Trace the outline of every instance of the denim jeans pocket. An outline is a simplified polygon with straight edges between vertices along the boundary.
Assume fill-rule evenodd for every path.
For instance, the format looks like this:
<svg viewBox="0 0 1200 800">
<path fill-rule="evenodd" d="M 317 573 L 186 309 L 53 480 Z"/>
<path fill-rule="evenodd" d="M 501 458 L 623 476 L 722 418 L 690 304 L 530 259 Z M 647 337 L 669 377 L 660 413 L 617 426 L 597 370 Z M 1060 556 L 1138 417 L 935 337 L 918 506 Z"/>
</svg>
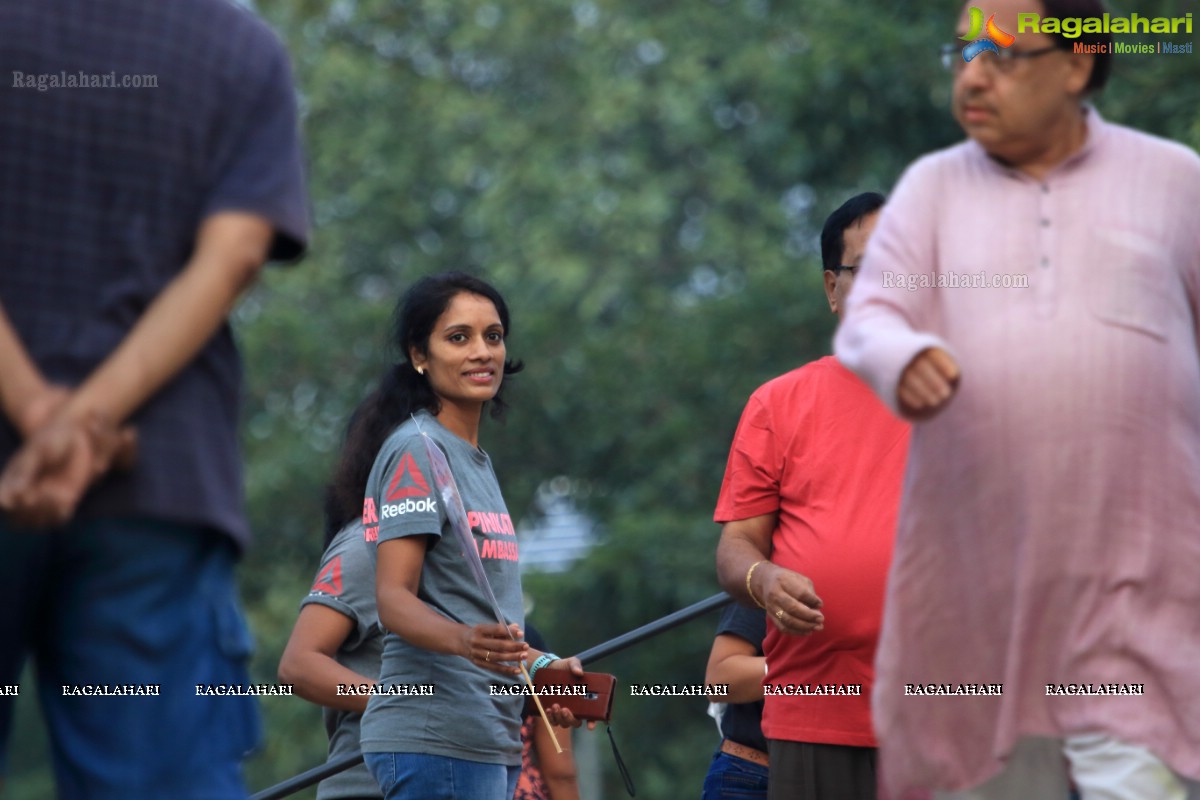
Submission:
<svg viewBox="0 0 1200 800">
<path fill-rule="evenodd" d="M 368 752 L 363 754 L 367 768 L 385 796 L 394 785 L 396 781 L 395 755 L 391 753 Z"/>
</svg>

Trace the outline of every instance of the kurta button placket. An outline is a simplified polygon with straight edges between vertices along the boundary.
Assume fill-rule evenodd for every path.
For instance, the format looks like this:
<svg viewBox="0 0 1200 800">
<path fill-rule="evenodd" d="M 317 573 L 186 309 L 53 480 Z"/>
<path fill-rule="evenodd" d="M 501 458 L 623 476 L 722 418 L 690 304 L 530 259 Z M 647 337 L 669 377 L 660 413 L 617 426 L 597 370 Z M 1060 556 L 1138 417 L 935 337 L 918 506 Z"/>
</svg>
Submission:
<svg viewBox="0 0 1200 800">
<path fill-rule="evenodd" d="M 1057 294 L 1058 276 L 1051 268 L 1051 259 L 1055 251 L 1055 233 L 1050 224 L 1052 213 L 1050 208 L 1051 196 L 1051 188 L 1048 182 L 1041 182 L 1037 202 L 1038 207 L 1036 217 L 1038 224 L 1036 228 L 1037 256 L 1037 276 L 1031 281 L 1034 291 L 1034 309 L 1037 316 L 1043 318 L 1052 317 L 1058 306 Z"/>
</svg>

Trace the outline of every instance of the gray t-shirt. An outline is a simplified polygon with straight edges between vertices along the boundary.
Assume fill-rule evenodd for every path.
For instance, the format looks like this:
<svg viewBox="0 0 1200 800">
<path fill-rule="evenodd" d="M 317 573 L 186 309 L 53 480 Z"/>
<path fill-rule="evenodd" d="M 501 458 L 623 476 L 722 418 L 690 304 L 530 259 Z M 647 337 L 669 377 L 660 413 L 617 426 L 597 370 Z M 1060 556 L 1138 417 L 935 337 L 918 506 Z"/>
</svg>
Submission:
<svg viewBox="0 0 1200 800">
<path fill-rule="evenodd" d="M 372 695 L 362 722 L 362 751 L 417 753 L 519 767 L 521 756 L 520 728 L 523 697 L 490 696 L 489 686 L 502 680 L 459 656 L 436 653 L 414 646 L 390 631 L 385 637 L 380 683 L 386 686 L 434 685 L 433 695 Z M 364 533 L 374 559 L 376 542 L 416 535 L 431 535 L 422 568 L 418 597 L 437 613 L 467 625 L 496 622 L 490 603 L 476 581 L 448 520 L 442 497 L 434 481 L 425 444 L 412 418 L 396 429 L 382 446 L 368 481 L 363 514 Z M 425 411 L 416 413 L 421 429 L 431 437 L 445 455 L 456 482 L 489 581 L 506 621 L 523 625 L 523 609 L 515 531 L 487 454 L 451 433 Z"/>
<path fill-rule="evenodd" d="M 300 606 L 317 603 L 349 617 L 354 627 L 334 657 L 339 664 L 367 678 L 374 679 L 379 676 L 384 632 L 379 624 L 376 611 L 374 566 L 370 550 L 364 541 L 363 525 L 357 521 L 340 530 L 326 550 L 312 587 Z M 382 797 L 379 786 L 363 763 L 322 781 L 318 786 L 317 800 L 334 800 Z M 325 707 L 323 714 L 329 741 L 329 760 L 359 751 L 361 713 Z"/>
</svg>

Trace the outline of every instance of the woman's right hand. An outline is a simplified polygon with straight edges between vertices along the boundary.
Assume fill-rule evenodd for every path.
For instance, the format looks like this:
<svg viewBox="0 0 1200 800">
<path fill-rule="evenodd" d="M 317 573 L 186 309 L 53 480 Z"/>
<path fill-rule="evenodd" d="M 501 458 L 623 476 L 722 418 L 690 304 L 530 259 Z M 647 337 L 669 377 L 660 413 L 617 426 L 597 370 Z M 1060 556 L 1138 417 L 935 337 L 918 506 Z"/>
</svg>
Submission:
<svg viewBox="0 0 1200 800">
<path fill-rule="evenodd" d="M 497 623 L 464 626 L 460 654 L 476 666 L 503 676 L 515 676 L 520 674 L 519 664 L 527 658 L 529 650 L 527 643 L 522 640 L 523 633 L 517 624 L 510 624 L 507 628 Z"/>
</svg>

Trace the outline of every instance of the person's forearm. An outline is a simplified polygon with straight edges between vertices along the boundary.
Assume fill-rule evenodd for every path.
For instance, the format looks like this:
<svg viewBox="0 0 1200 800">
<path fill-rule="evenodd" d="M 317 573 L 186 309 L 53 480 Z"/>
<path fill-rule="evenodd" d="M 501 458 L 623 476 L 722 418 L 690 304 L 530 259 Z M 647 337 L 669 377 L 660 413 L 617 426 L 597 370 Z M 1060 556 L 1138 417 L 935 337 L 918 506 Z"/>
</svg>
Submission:
<svg viewBox="0 0 1200 800">
<path fill-rule="evenodd" d="M 761 597 L 757 595 L 751 597 L 747 590 L 747 575 L 757 562 L 768 562 L 760 564 L 754 570 L 755 574 L 773 566 L 769 563 L 770 553 L 750 540 L 736 536 L 723 536 L 718 545 L 716 561 L 719 582 L 722 588 L 737 600 L 745 604 L 761 605 Z M 758 574 L 756 574 L 751 576 L 757 584 Z"/>
<path fill-rule="evenodd" d="M 29 435 L 28 411 L 38 396 L 48 389 L 46 382 L 33 362 L 2 307 L 0 305 L 0 404 L 7 419 L 24 435 Z"/>
<path fill-rule="evenodd" d="M 325 707 L 358 712 L 365 711 L 368 698 L 367 694 L 338 694 L 338 685 L 347 686 L 373 685 L 378 681 L 366 677 L 345 667 L 332 658 L 322 653 L 313 652 L 291 655 L 285 652 L 284 658 L 280 663 L 278 674 L 280 681 L 294 686 L 296 694 L 309 701 Z"/>
<path fill-rule="evenodd" d="M 705 682 L 710 685 L 717 684 L 728 684 L 730 693 L 724 698 L 724 702 L 735 703 L 745 703 L 763 699 L 764 693 L 762 684 L 765 672 L 764 668 L 765 658 L 761 656 L 743 655 L 732 655 L 711 666 L 705 677 Z"/>
<path fill-rule="evenodd" d="M 535 755 L 551 800 L 579 800 L 576 766 L 574 761 L 570 734 L 556 736 L 562 749 L 561 753 L 555 751 L 549 732 L 539 722 L 533 733 Z"/>
<path fill-rule="evenodd" d="M 551 800 L 579 800 L 580 796 L 576 775 L 564 776 L 551 776 L 543 774 L 543 778 L 546 784 Z"/>
<path fill-rule="evenodd" d="M 114 423 L 121 423 L 183 369 L 223 325 L 238 297 L 254 280 L 264 260 L 272 231 L 266 222 L 242 215 L 217 215 L 202 227 L 196 251 L 182 272 L 155 299 L 121 344 L 89 377 L 68 402 L 68 414 L 98 412 Z"/>
<path fill-rule="evenodd" d="M 425 602 L 403 586 L 391 586 L 377 589 L 378 612 L 380 621 L 384 628 L 399 635 L 411 644 L 433 652 L 469 657 L 470 653 L 464 651 L 464 636 L 470 630 L 469 626 L 449 620 L 431 609 Z"/>
<path fill-rule="evenodd" d="M 527 661 L 529 666 L 531 666 L 543 655 L 549 655 L 556 656 L 556 660 L 548 662 L 545 666 L 549 666 L 549 664 L 557 663 L 557 661 L 565 661 L 565 659 L 559 659 L 556 655 L 548 651 L 541 651 L 531 647 L 529 647 Z"/>
</svg>

